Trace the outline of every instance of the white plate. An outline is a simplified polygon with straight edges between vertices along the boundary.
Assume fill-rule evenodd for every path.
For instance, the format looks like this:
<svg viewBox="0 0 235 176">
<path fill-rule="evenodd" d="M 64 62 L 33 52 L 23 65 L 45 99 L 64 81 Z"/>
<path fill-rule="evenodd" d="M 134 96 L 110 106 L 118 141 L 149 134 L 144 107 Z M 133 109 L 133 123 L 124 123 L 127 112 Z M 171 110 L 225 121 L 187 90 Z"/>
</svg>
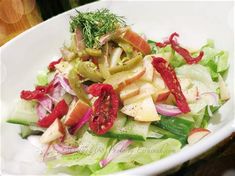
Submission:
<svg viewBox="0 0 235 176">
<path fill-rule="evenodd" d="M 144 166 L 122 172 L 122 175 L 129 174 L 134 175 L 160 173 L 180 164 L 204 152 L 231 134 L 234 130 L 234 84 L 233 41 L 233 6 L 232 2 L 225 3 L 219 2 L 139 2 L 105 1 L 90 4 L 77 9 L 83 11 L 106 7 L 110 9 L 114 12 L 126 17 L 128 23 L 132 25 L 137 32 L 144 32 L 149 38 L 156 39 L 161 39 L 171 33 L 176 31 L 181 35 L 180 41 L 187 46 L 198 47 L 205 43 L 208 38 L 214 39 L 217 48 L 229 51 L 230 55 L 230 68 L 227 81 L 230 89 L 232 98 L 220 109 L 220 116 L 213 117 L 209 127 L 214 132 L 193 146 L 186 147 L 179 152 L 166 158 Z M 9 112 L 11 105 L 15 98 L 19 97 L 19 92 L 24 89 L 28 89 L 32 88 L 36 73 L 43 68 L 52 60 L 59 58 L 59 49 L 63 44 L 65 40 L 69 41 L 69 23 L 70 15 L 75 14 L 75 10 L 71 10 L 42 23 L 20 35 L 2 47 L 1 60 L 1 117 L 5 118 Z M 17 125 L 6 124 L 2 119 L 1 128 L 1 148 L 2 174 L 40 174 L 45 173 L 45 166 L 38 160 L 38 150 L 33 147 L 28 141 L 19 139 Z"/>
</svg>

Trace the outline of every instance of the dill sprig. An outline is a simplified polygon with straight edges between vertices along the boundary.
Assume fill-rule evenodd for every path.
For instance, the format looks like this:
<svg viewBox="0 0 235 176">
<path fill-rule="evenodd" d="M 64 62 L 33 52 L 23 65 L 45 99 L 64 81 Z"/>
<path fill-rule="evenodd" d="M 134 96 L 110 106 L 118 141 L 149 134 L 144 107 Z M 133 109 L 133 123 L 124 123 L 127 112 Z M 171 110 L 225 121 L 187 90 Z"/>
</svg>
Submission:
<svg viewBox="0 0 235 176">
<path fill-rule="evenodd" d="M 124 17 L 116 15 L 112 13 L 107 9 L 103 9 L 92 12 L 81 12 L 77 11 L 77 15 L 73 17 L 71 17 L 70 27 L 70 31 L 73 32 L 79 27 L 82 31 L 83 33 L 86 46 L 90 48 L 98 48 L 99 46 L 99 41 L 100 37 L 108 33 L 115 31 L 117 28 L 125 26 L 126 24 L 124 20 Z"/>
</svg>

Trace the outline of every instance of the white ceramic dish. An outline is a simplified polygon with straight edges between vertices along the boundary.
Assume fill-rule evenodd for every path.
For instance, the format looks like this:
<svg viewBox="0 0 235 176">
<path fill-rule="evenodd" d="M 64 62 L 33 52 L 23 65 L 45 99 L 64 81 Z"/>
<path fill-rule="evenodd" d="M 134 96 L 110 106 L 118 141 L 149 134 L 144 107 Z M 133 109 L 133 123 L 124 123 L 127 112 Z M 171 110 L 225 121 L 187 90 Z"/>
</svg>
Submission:
<svg viewBox="0 0 235 176">
<path fill-rule="evenodd" d="M 230 55 L 230 68 L 227 80 L 231 94 L 231 99 L 219 110 L 220 114 L 213 118 L 208 128 L 214 132 L 193 146 L 187 146 L 177 153 L 159 161 L 140 167 L 122 172 L 121 175 L 147 175 L 160 173 L 191 159 L 206 151 L 219 142 L 230 135 L 235 130 L 234 121 L 234 66 L 233 51 L 234 47 L 233 42 L 233 2 L 224 3 L 220 2 L 125 2 L 120 1 L 116 2 L 106 1 L 91 4 L 78 8 L 80 11 L 91 10 L 105 7 L 110 9 L 114 12 L 126 17 L 129 24 L 133 24 L 133 28 L 139 32 L 144 32 L 149 38 L 156 39 L 161 39 L 176 30 L 181 36 L 180 40 L 187 46 L 198 47 L 205 43 L 208 38 L 214 39 L 217 48 L 223 49 L 229 51 Z M 1 114 L 2 118 L 1 129 L 1 167 L 2 174 L 19 174 L 24 175 L 28 174 L 33 175 L 45 173 L 45 167 L 38 159 L 38 150 L 25 140 L 21 140 L 18 134 L 18 126 L 4 123 L 4 119 L 7 115 L 14 99 L 19 96 L 20 90 L 32 88 L 37 71 L 46 66 L 50 61 L 59 57 L 59 48 L 63 45 L 64 41 L 69 39 L 69 16 L 76 13 L 74 9 L 53 18 L 25 32 L 6 44 L 1 49 Z"/>
</svg>

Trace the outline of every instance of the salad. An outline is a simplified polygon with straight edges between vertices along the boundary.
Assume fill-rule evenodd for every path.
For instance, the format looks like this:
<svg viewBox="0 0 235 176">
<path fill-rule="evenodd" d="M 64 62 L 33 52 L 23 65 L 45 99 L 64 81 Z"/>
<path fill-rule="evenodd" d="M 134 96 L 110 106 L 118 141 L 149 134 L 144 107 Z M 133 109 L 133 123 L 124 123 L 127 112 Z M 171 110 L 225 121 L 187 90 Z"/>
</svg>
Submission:
<svg viewBox="0 0 235 176">
<path fill-rule="evenodd" d="M 162 159 L 178 151 L 186 145 L 191 145 L 197 142 L 211 132 L 207 127 L 210 119 L 217 110 L 230 98 L 228 89 L 224 81 L 224 77 L 228 69 L 228 53 L 215 48 L 212 40 L 208 40 L 206 44 L 198 49 L 194 50 L 181 46 L 178 32 L 172 33 L 165 41 L 158 41 L 148 40 L 145 35 L 136 33 L 126 23 L 124 17 L 116 15 L 105 8 L 97 11 L 85 12 L 77 11 L 76 16 L 71 17 L 70 25 L 71 37 L 70 43 L 61 47 L 61 58 L 48 64 L 47 68 L 39 72 L 36 81 L 34 90 L 22 90 L 18 101 L 7 122 L 19 124 L 21 129 L 20 136 L 25 139 L 32 135 L 39 135 L 42 146 L 41 158 L 48 168 L 48 173 L 64 172 L 73 175 L 101 175 L 133 168 Z"/>
</svg>

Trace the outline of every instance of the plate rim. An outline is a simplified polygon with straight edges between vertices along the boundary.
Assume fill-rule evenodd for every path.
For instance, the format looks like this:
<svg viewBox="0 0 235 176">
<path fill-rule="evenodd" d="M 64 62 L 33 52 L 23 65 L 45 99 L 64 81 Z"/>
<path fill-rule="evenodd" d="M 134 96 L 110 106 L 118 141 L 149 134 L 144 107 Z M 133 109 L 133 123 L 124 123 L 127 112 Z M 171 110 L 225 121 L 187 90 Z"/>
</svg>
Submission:
<svg viewBox="0 0 235 176">
<path fill-rule="evenodd" d="M 204 153 L 214 146 L 222 141 L 234 132 L 235 132 L 235 114 L 230 114 L 234 116 L 233 120 L 231 120 L 233 123 L 224 124 L 221 128 L 216 131 L 210 136 L 207 137 L 206 140 L 202 140 L 194 145 L 187 148 L 183 148 L 178 152 L 171 155 L 167 157 L 151 163 L 131 169 L 115 173 L 112 173 L 112 175 L 131 175 L 137 173 L 138 173 L 138 175 L 144 174 L 146 175 L 160 173 L 171 169 L 189 160 L 198 156 L 203 153 Z M 79 10 L 87 8 L 94 5 L 113 2 L 104 0 L 103 1 L 93 2 L 70 10 L 57 15 L 47 20 L 42 22 L 23 32 L 11 40 L 0 47 L 1 52 L 2 52 L 16 42 L 33 31 L 38 30 L 52 21 L 65 15 L 71 14 L 75 9 L 79 9 Z M 234 92 L 231 97 L 232 105 L 233 107 L 234 105 Z M 2 126 L 3 124 L 2 122 L 0 125 Z M 233 71 L 233 76 L 234 74 L 234 69 Z M 171 162 L 167 161 L 171 160 Z"/>
</svg>

